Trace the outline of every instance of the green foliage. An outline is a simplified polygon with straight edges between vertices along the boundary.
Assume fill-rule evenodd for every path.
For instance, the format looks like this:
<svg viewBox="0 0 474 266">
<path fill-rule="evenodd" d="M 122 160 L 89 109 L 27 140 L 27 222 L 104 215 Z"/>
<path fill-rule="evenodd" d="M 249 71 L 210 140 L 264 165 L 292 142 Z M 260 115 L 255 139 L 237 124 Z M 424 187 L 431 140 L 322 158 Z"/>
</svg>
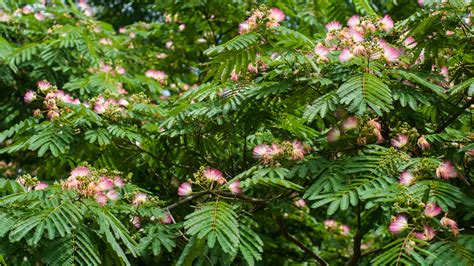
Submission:
<svg viewBox="0 0 474 266">
<path fill-rule="evenodd" d="M 295 0 L 268 1 L 218 0 L 174 1 L 82 1 L 78 4 L 56 0 L 50 1 L 0 1 L 0 191 L 0 264 L 15 265 L 294 265 L 306 264 L 337 265 L 473 265 L 474 243 L 471 221 L 474 216 L 472 118 L 473 91 L 472 7 L 462 1 L 424 1 L 423 7 L 410 0 L 299 1 Z"/>
</svg>

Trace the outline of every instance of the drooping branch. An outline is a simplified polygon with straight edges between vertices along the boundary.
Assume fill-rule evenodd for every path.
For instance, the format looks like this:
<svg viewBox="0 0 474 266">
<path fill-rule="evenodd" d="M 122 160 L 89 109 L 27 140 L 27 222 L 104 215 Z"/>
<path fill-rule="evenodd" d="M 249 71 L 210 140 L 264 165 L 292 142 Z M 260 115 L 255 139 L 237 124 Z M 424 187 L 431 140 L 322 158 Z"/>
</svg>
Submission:
<svg viewBox="0 0 474 266">
<path fill-rule="evenodd" d="M 295 244 L 299 247 L 307 254 L 313 258 L 321 265 L 329 265 L 326 261 L 303 243 L 295 237 L 288 232 L 280 216 L 276 218 L 277 223 L 286 239 Z"/>
<path fill-rule="evenodd" d="M 435 131 L 435 133 L 439 133 L 443 132 L 446 127 L 447 127 L 452 123 L 468 108 L 474 103 L 474 98 L 468 101 L 460 108 L 459 112 L 458 112 L 454 114 L 441 124 Z"/>
<path fill-rule="evenodd" d="M 360 259 L 362 254 L 361 251 L 361 244 L 364 233 L 362 230 L 361 215 L 361 204 L 360 202 L 357 206 L 357 228 L 356 233 L 353 240 L 353 254 L 351 258 L 346 264 L 346 265 L 351 266 L 357 265 L 358 260 Z"/>
</svg>

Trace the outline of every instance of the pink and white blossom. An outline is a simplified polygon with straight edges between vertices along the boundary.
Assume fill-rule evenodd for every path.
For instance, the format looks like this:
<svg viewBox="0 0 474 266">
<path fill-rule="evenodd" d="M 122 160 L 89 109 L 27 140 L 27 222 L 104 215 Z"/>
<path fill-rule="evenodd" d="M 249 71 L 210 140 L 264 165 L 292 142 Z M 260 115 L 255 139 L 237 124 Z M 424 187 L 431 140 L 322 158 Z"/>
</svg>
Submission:
<svg viewBox="0 0 474 266">
<path fill-rule="evenodd" d="M 339 56 L 339 60 L 340 62 L 344 62 L 348 61 L 354 57 L 354 56 L 350 51 L 349 49 L 343 49 L 340 55 Z"/>
<path fill-rule="evenodd" d="M 350 116 L 352 117 L 349 117 L 342 123 L 341 128 L 344 131 L 348 131 L 354 129 L 358 127 L 358 118 L 354 116 Z"/>
<path fill-rule="evenodd" d="M 327 230 L 328 229 L 333 229 L 337 228 L 337 222 L 335 220 L 331 219 L 328 219 L 323 222 Z"/>
<path fill-rule="evenodd" d="M 106 177 L 102 177 L 99 181 L 97 188 L 102 191 L 105 191 L 110 190 L 114 188 L 114 183 L 112 179 Z"/>
<path fill-rule="evenodd" d="M 42 190 L 48 187 L 48 184 L 43 182 L 39 182 L 35 187 L 34 189 L 37 190 Z"/>
<path fill-rule="evenodd" d="M 405 215 L 397 214 L 396 217 L 392 218 L 392 221 L 389 226 L 389 231 L 394 234 L 396 234 L 400 233 L 406 229 L 408 228 L 408 221 L 406 216 Z"/>
<path fill-rule="evenodd" d="M 347 225 L 343 225 L 345 224 L 339 226 L 339 228 L 340 232 L 342 236 L 348 236 L 350 233 L 350 227 Z"/>
<path fill-rule="evenodd" d="M 330 50 L 326 47 L 320 43 L 318 43 L 314 49 L 315 54 L 319 56 L 320 57 L 326 57 L 330 52 Z"/>
<path fill-rule="evenodd" d="M 325 26 L 328 32 L 329 31 L 340 30 L 342 28 L 342 24 L 340 22 L 336 21 L 332 21 L 325 25 Z"/>
<path fill-rule="evenodd" d="M 104 207 L 107 203 L 108 199 L 106 195 L 103 193 L 101 192 L 96 195 L 96 202 L 102 207 Z"/>
<path fill-rule="evenodd" d="M 141 229 L 141 220 L 139 216 L 134 216 L 131 221 L 131 222 L 135 228 L 139 229 L 140 227 Z"/>
<path fill-rule="evenodd" d="M 356 15 L 352 16 L 347 22 L 347 25 L 351 28 L 353 28 L 359 25 L 360 25 L 360 16 Z"/>
<path fill-rule="evenodd" d="M 392 19 L 389 15 L 385 15 L 384 18 L 380 19 L 379 22 L 381 26 L 381 27 L 384 31 L 388 32 L 394 27 L 394 23 Z"/>
<path fill-rule="evenodd" d="M 271 21 L 280 22 L 284 20 L 285 19 L 285 15 L 283 11 L 277 8 L 271 8 L 268 14 L 268 19 Z"/>
<path fill-rule="evenodd" d="M 417 143 L 419 147 L 423 150 L 426 150 L 430 148 L 430 143 L 426 140 L 424 136 L 422 136 L 418 139 Z"/>
<path fill-rule="evenodd" d="M 392 146 L 396 147 L 397 148 L 401 148 L 408 144 L 409 137 L 407 135 L 403 134 L 397 134 L 396 138 L 392 139 L 391 142 Z"/>
<path fill-rule="evenodd" d="M 400 51 L 393 47 L 392 47 L 387 46 L 383 48 L 384 52 L 383 55 L 384 59 L 388 62 L 394 62 L 398 60 L 400 56 Z"/>
<path fill-rule="evenodd" d="M 258 72 L 258 68 L 251 63 L 249 63 L 247 69 L 247 70 L 249 73 L 253 73 L 257 74 Z"/>
<path fill-rule="evenodd" d="M 300 199 L 296 201 L 294 202 L 296 203 L 294 203 L 297 207 L 302 208 L 306 206 L 306 203 L 304 199 Z"/>
<path fill-rule="evenodd" d="M 121 188 L 125 186 L 125 182 L 121 177 L 117 176 L 115 178 L 114 176 L 114 181 L 113 181 L 115 186 L 119 188 Z"/>
<path fill-rule="evenodd" d="M 239 78 L 238 74 L 236 73 L 235 68 L 231 73 L 230 80 L 231 80 L 235 82 L 237 82 Z"/>
<path fill-rule="evenodd" d="M 229 190 L 234 194 L 240 194 L 241 192 L 241 183 L 240 181 L 237 181 L 233 182 L 233 183 L 229 185 Z"/>
<path fill-rule="evenodd" d="M 25 103 L 29 103 L 36 99 L 36 93 L 34 91 L 30 90 L 29 90 L 25 93 L 24 98 Z"/>
<path fill-rule="evenodd" d="M 182 197 L 189 196 L 192 192 L 192 188 L 191 184 L 185 182 L 181 184 L 178 189 L 178 195 Z"/>
<path fill-rule="evenodd" d="M 453 164 L 449 161 L 443 161 L 436 170 L 436 174 L 438 178 L 442 178 L 446 180 L 449 180 L 450 178 L 454 178 L 458 177 L 458 173 L 457 173 L 455 168 Z"/>
<path fill-rule="evenodd" d="M 425 241 L 429 241 L 433 239 L 436 235 L 436 231 L 431 227 L 427 225 L 424 225 L 424 231 L 422 232 L 416 232 L 415 234 L 416 238 Z"/>
<path fill-rule="evenodd" d="M 203 176 L 207 179 L 211 181 L 218 181 L 223 178 L 223 176 L 222 172 L 216 169 L 210 168 L 208 168 L 203 171 Z"/>
<path fill-rule="evenodd" d="M 441 225 L 448 227 L 449 227 L 452 233 L 452 234 L 456 236 L 459 232 L 456 221 L 453 220 L 449 218 L 447 218 L 447 212 L 444 217 L 440 220 Z"/>
<path fill-rule="evenodd" d="M 306 151 L 303 145 L 300 141 L 295 140 L 295 141 L 292 142 L 291 159 L 294 160 L 303 160 L 305 155 Z"/>
<path fill-rule="evenodd" d="M 407 37 L 404 41 L 403 43 L 406 48 L 411 49 L 412 49 L 417 46 L 417 42 L 414 41 L 416 40 L 412 37 Z"/>
<path fill-rule="evenodd" d="M 255 146 L 253 150 L 253 157 L 257 159 L 263 159 L 267 157 L 269 153 L 270 147 L 269 145 L 264 144 L 260 144 L 256 146 Z"/>
<path fill-rule="evenodd" d="M 113 190 L 108 191 L 106 195 L 108 199 L 111 199 L 109 200 L 115 201 L 119 199 L 120 198 L 120 194 L 116 191 L 112 189 Z"/>
<path fill-rule="evenodd" d="M 47 82 L 49 81 L 44 80 L 37 82 L 38 89 L 42 91 L 46 91 L 50 89 L 52 87 L 51 83 Z"/>
<path fill-rule="evenodd" d="M 85 166 L 79 166 L 77 167 L 71 171 L 70 177 L 73 178 L 79 177 L 83 177 L 87 176 L 90 172 L 89 168 Z"/>
<path fill-rule="evenodd" d="M 409 171 L 405 171 L 401 173 L 399 179 L 399 183 L 403 185 L 408 186 L 414 183 L 415 181 L 415 177 Z"/>
<path fill-rule="evenodd" d="M 136 206 L 140 205 L 144 203 L 148 200 L 148 195 L 144 193 L 140 192 L 138 193 L 136 193 L 132 201 L 132 204 Z"/>
<path fill-rule="evenodd" d="M 427 203 L 424 210 L 424 215 L 428 217 L 432 218 L 440 214 L 441 212 L 441 208 L 439 207 L 434 203 Z"/>
<path fill-rule="evenodd" d="M 335 127 L 329 130 L 327 134 L 327 139 L 329 143 L 332 143 L 338 141 L 340 139 L 341 133 L 339 129 Z"/>
</svg>

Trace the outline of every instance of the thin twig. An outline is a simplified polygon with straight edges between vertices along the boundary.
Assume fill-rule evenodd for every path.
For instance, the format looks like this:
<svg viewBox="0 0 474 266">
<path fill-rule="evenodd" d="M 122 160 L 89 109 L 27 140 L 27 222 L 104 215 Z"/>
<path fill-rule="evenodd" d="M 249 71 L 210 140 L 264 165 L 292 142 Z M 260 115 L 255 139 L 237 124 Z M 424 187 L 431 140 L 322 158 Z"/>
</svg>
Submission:
<svg viewBox="0 0 474 266">
<path fill-rule="evenodd" d="M 324 259 L 317 254 L 311 249 L 309 248 L 303 243 L 295 237 L 288 232 L 281 218 L 277 217 L 276 219 L 277 223 L 281 230 L 285 238 L 295 244 L 299 247 L 307 254 L 313 258 L 321 265 L 329 265 Z"/>
</svg>

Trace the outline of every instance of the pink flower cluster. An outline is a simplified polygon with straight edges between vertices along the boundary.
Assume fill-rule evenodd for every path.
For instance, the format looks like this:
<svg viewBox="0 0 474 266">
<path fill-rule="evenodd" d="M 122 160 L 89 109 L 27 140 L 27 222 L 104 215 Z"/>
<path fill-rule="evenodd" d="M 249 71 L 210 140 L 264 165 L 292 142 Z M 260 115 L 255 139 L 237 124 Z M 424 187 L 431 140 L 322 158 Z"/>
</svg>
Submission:
<svg viewBox="0 0 474 266">
<path fill-rule="evenodd" d="M 250 17 L 239 25 L 239 33 L 242 34 L 248 33 L 257 30 L 259 25 L 264 25 L 269 28 L 278 27 L 280 22 L 282 22 L 285 18 L 284 12 L 277 8 L 272 8 L 268 10 L 263 10 L 258 9 L 254 11 Z"/>
<path fill-rule="evenodd" d="M 120 199 L 120 195 L 116 190 L 125 186 L 124 180 L 120 176 L 111 177 L 99 174 L 97 171 L 86 166 L 79 166 L 72 170 L 68 179 L 63 182 L 62 187 L 64 189 L 75 190 L 81 195 L 87 197 L 94 197 L 97 202 L 102 207 L 106 205 L 108 201 L 116 201 Z"/>
<path fill-rule="evenodd" d="M 259 159 L 263 164 L 269 164 L 275 161 L 276 159 L 285 157 L 286 156 L 290 158 L 290 160 L 303 160 L 305 155 L 309 152 L 299 140 L 295 140 L 291 143 L 287 141 L 279 144 L 278 143 L 274 143 L 270 145 L 264 144 L 260 144 L 254 147 L 253 151 L 253 155 L 255 159 Z"/>
<path fill-rule="evenodd" d="M 150 69 L 145 72 L 145 76 L 153 79 L 157 81 L 161 84 L 165 84 L 166 82 L 167 76 L 165 72 L 151 69 Z"/>
<path fill-rule="evenodd" d="M 79 99 L 73 97 L 69 94 L 61 90 L 57 90 L 56 86 L 52 86 L 50 82 L 44 80 L 37 83 L 38 91 L 45 96 L 41 97 L 46 108 L 47 116 L 49 119 L 53 119 L 58 118 L 60 114 L 60 110 L 57 104 L 60 103 L 66 103 L 78 105 L 81 103 Z M 106 99 L 100 95 L 96 99 L 93 103 L 93 110 L 97 113 L 103 113 L 109 108 L 113 106 L 120 109 L 128 105 L 128 101 L 124 98 L 120 98 L 117 100 L 112 98 Z M 24 100 L 26 103 L 30 103 L 38 98 L 38 94 L 31 90 L 28 90 L 24 96 Z M 118 92 L 124 94 L 128 93 L 119 85 Z M 41 110 L 38 109 L 34 111 L 35 116 L 41 116 Z M 81 104 L 88 108 L 90 108 L 90 104 L 87 101 Z"/>
<path fill-rule="evenodd" d="M 340 130 L 339 127 L 334 127 L 329 130 L 327 134 L 327 139 L 330 144 L 339 140 L 341 136 L 341 129 L 343 133 L 344 132 L 348 132 L 354 129 L 358 128 L 359 122 L 359 118 L 355 116 L 351 116 L 347 118 L 340 124 Z"/>
<path fill-rule="evenodd" d="M 319 62 L 325 62 L 329 61 L 328 55 L 335 51 L 339 51 L 339 62 L 346 62 L 357 56 L 364 57 L 372 60 L 383 59 L 388 63 L 396 62 L 403 51 L 394 47 L 386 41 L 378 36 L 384 35 L 392 29 L 394 25 L 393 20 L 387 15 L 382 18 L 377 20 L 367 17 L 360 17 L 356 15 L 348 20 L 347 27 L 343 27 L 341 23 L 333 21 L 326 25 L 327 33 L 325 37 L 324 43 L 318 43 L 314 49 L 314 52 L 317 56 Z M 411 47 L 416 44 L 409 36 L 407 45 Z"/>
<path fill-rule="evenodd" d="M 342 224 L 332 219 L 328 219 L 323 222 L 326 229 L 330 231 L 335 231 L 342 235 L 343 236 L 348 236 L 350 233 L 350 228 L 348 225 Z"/>
<path fill-rule="evenodd" d="M 389 226 L 389 231 L 394 234 L 398 234 L 404 231 L 409 228 L 408 219 L 406 215 L 402 214 L 397 214 L 392 220 Z M 425 224 L 422 232 L 418 231 L 414 232 L 415 237 L 421 240 L 428 241 L 434 238 L 437 232 L 430 226 Z M 427 203 L 423 212 L 423 215 L 427 218 L 434 218 L 442 212 L 441 208 L 434 203 Z M 440 224 L 444 226 L 449 227 L 453 235 L 457 235 L 458 233 L 457 223 L 453 220 L 447 217 L 447 212 L 444 217 L 440 219 Z"/>
</svg>

